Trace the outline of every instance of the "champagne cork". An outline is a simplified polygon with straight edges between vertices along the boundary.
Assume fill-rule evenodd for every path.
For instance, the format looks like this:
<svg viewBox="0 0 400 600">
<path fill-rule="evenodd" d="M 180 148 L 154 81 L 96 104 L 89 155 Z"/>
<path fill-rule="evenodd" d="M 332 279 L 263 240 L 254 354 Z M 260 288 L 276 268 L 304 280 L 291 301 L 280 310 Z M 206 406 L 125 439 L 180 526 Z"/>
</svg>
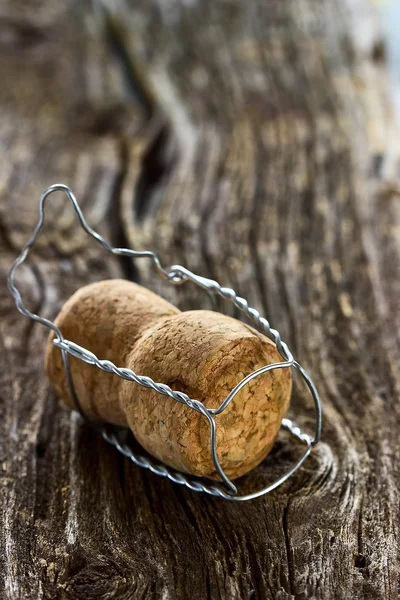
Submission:
<svg viewBox="0 0 400 600">
<path fill-rule="evenodd" d="M 139 375 L 145 375 L 204 403 L 207 408 L 217 408 L 235 386 L 247 375 L 264 365 L 283 361 L 274 343 L 244 323 L 212 311 L 200 310 L 182 312 L 159 296 L 136 284 L 123 280 L 110 280 L 92 284 L 80 289 L 65 303 L 55 322 L 65 338 L 82 346 L 100 358 L 110 360 L 119 367 L 127 367 Z M 171 467 L 187 473 L 212 479 L 218 478 L 210 453 L 210 426 L 205 416 L 170 398 L 87 364 L 74 357 L 70 357 L 70 367 L 75 389 L 83 410 L 92 419 L 129 427 L 140 444 L 152 455 Z M 292 384 L 290 369 L 284 368 L 270 371 L 255 378 L 243 387 L 226 409 L 215 417 L 217 428 L 217 452 L 222 467 L 228 476 L 233 479 L 247 473 L 264 459 L 272 447 L 289 404 Z M 69 407 L 73 407 L 67 384 L 60 350 L 53 344 L 54 334 L 50 333 L 46 356 L 46 371 L 57 393 Z"/>
</svg>

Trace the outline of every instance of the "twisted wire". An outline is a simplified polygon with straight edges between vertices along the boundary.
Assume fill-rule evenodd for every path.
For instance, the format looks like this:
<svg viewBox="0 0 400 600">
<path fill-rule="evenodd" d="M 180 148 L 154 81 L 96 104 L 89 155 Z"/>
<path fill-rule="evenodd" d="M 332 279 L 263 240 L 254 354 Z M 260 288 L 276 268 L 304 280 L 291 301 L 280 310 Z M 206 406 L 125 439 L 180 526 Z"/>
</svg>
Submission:
<svg viewBox="0 0 400 600">
<path fill-rule="evenodd" d="M 132 451 L 129 445 L 120 441 L 117 434 L 103 429 L 101 432 L 103 439 L 114 447 L 122 454 L 138 466 L 148 470 L 154 474 L 168 479 L 174 483 L 181 485 L 193 491 L 200 492 L 234 502 L 241 502 L 259 497 L 272 491 L 278 487 L 288 479 L 303 463 L 310 454 L 312 447 L 312 439 L 297 426 L 292 420 L 284 418 L 282 421 L 282 427 L 288 431 L 295 438 L 299 441 L 306 444 L 306 449 L 291 469 L 280 478 L 266 488 L 246 495 L 237 496 L 227 492 L 220 486 L 207 484 L 198 479 L 193 479 L 180 472 L 175 471 L 160 463 L 155 462 L 147 457 L 139 455 Z"/>
<path fill-rule="evenodd" d="M 145 388 L 153 390 L 163 395 L 171 398 L 178 402 L 186 405 L 200 413 L 199 406 L 200 402 L 192 399 L 185 393 L 173 390 L 167 385 L 162 383 L 158 383 L 149 377 L 145 376 L 140 376 L 130 369 L 117 367 L 114 363 L 109 360 L 104 360 L 100 359 L 93 353 L 75 343 L 68 340 L 55 338 L 53 341 L 54 345 L 65 351 L 72 356 L 88 364 L 93 365 L 105 372 L 112 373 L 126 380 L 135 382 Z"/>
<path fill-rule="evenodd" d="M 256 498 L 271 491 L 286 481 L 302 464 L 320 438 L 322 420 L 320 399 L 314 384 L 306 371 L 293 357 L 289 349 L 277 330 L 272 328 L 267 320 L 243 298 L 237 295 L 233 289 L 222 286 L 216 281 L 197 275 L 181 265 L 173 265 L 167 269 L 163 267 L 157 255 L 150 251 L 136 251 L 125 248 L 114 248 L 99 234 L 88 225 L 73 193 L 68 187 L 62 184 L 56 184 L 48 188 L 41 197 L 39 207 L 40 217 L 32 235 L 11 267 L 8 276 L 8 286 L 17 308 L 21 314 L 48 327 L 56 334 L 53 342 L 61 351 L 70 393 L 77 411 L 100 432 L 104 439 L 137 465 L 194 491 L 199 491 L 234 501 L 242 501 Z M 15 271 L 26 259 L 43 226 L 45 218 L 45 203 L 48 196 L 57 191 L 63 191 L 67 196 L 82 228 L 108 251 L 115 255 L 122 255 L 134 258 L 148 258 L 152 260 L 159 274 L 173 284 L 180 284 L 186 281 L 191 281 L 211 295 L 219 296 L 230 302 L 253 322 L 257 329 L 269 337 L 274 343 L 285 362 L 267 365 L 246 376 L 230 393 L 217 409 L 208 409 L 202 402 L 190 398 L 187 394 L 171 389 L 168 385 L 156 382 L 146 376 L 141 376 L 126 368 L 120 368 L 110 361 L 100 359 L 93 353 L 73 342 L 65 339 L 59 329 L 52 321 L 31 312 L 26 308 L 15 282 Z M 117 428 L 112 432 L 91 422 L 83 410 L 75 391 L 69 364 L 69 355 L 105 371 L 157 392 L 189 407 L 205 416 L 210 424 L 210 447 L 213 463 L 226 488 L 201 482 L 137 454 L 118 439 Z M 309 389 L 314 401 L 316 422 L 314 438 L 303 432 L 290 419 L 283 419 L 282 427 L 288 430 L 294 438 L 307 446 L 297 462 L 285 474 L 270 485 L 256 492 L 241 496 L 237 495 L 237 488 L 225 474 L 219 462 L 216 447 L 216 426 L 214 417 L 225 409 L 244 385 L 254 378 L 270 370 L 280 368 L 294 368 L 299 372 Z"/>
<path fill-rule="evenodd" d="M 258 310 L 250 306 L 246 299 L 237 295 L 233 289 L 221 286 L 218 282 L 195 274 L 186 268 L 179 265 L 172 265 L 168 271 L 174 273 L 174 279 L 173 283 L 180 283 L 184 281 L 189 280 L 211 293 L 215 294 L 232 303 L 236 308 L 242 312 L 255 324 L 257 329 L 269 337 L 275 344 L 279 352 L 284 359 L 289 362 L 293 361 L 293 357 L 287 345 L 282 339 L 280 334 L 276 329 L 272 328 L 268 320 L 260 314 Z"/>
</svg>

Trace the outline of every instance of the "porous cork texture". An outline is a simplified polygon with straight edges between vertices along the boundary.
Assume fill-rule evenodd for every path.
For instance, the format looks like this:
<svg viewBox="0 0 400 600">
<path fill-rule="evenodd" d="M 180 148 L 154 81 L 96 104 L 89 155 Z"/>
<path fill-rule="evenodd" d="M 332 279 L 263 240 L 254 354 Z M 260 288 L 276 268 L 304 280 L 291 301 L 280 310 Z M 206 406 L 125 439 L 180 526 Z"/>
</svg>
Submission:
<svg viewBox="0 0 400 600">
<path fill-rule="evenodd" d="M 215 312 L 202 310 L 182 312 L 155 294 L 136 284 L 122 280 L 98 282 L 82 288 L 67 301 L 56 320 L 65 338 L 93 351 L 100 359 L 108 359 L 120 367 L 128 367 L 140 375 L 146 375 L 203 402 L 207 408 L 217 408 L 232 389 L 248 374 L 265 365 L 283 361 L 273 342 L 241 322 Z M 71 371 L 76 391 L 84 411 L 92 418 L 130 427 L 136 438 L 148 452 L 173 468 L 190 474 L 218 479 L 210 452 L 210 428 L 206 418 L 188 407 L 156 392 L 120 378 L 71 357 Z M 292 383 L 290 369 L 284 368 L 270 371 L 254 379 L 241 390 L 227 408 L 215 418 L 217 426 L 217 452 L 222 467 L 231 479 L 246 473 L 262 461 L 271 449 L 290 401 Z M 66 383 L 61 353 L 52 343 L 54 336 L 50 334 L 46 357 L 46 370 L 57 392 L 69 406 L 73 406 Z"/>
</svg>

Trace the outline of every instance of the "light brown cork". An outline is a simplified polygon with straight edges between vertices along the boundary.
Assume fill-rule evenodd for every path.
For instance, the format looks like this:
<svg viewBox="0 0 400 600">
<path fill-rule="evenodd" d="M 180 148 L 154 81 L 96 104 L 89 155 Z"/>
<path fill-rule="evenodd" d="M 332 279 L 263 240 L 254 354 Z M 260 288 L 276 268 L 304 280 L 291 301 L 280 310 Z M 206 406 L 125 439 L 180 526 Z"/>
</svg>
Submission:
<svg viewBox="0 0 400 600">
<path fill-rule="evenodd" d="M 264 365 L 282 360 L 273 342 L 241 322 L 215 312 L 202 310 L 182 312 L 155 294 L 140 286 L 123 280 L 112 280 L 92 284 L 81 289 L 67 301 L 56 320 L 65 338 L 81 345 L 103 359 L 109 359 L 120 367 L 128 367 L 140 375 L 146 375 L 203 402 L 209 408 L 218 407 L 232 389 L 243 377 Z M 120 378 L 71 357 L 70 361 L 73 380 L 82 407 L 89 417 L 120 425 L 128 425 L 141 445 L 151 454 L 170 466 L 181 471 L 213 479 L 217 477 L 210 453 L 209 425 L 205 417 L 186 406 L 156 392 Z M 271 449 L 289 404 L 292 386 L 290 369 L 277 369 L 257 377 L 243 388 L 224 412 L 217 416 L 217 452 L 222 466 L 229 477 L 236 478 L 246 473 L 262 461 Z M 51 343 L 54 336 L 50 334 L 46 357 L 47 373 L 57 392 L 69 406 L 73 406 L 66 383 L 60 350 Z"/>
</svg>

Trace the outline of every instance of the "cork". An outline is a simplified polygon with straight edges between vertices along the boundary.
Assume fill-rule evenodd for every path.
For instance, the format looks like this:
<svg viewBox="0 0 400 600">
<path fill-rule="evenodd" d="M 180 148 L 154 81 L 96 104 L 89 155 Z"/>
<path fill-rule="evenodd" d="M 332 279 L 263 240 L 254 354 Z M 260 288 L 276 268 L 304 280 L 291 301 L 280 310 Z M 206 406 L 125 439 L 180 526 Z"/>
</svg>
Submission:
<svg viewBox="0 0 400 600">
<path fill-rule="evenodd" d="M 122 280 L 111 280 L 92 284 L 80 289 L 65 304 L 55 322 L 66 338 L 92 351 L 101 359 L 108 359 L 120 367 L 128 367 L 138 374 L 147 376 L 204 403 L 207 408 L 216 408 L 245 376 L 264 365 L 283 361 L 273 342 L 242 322 L 212 311 L 199 310 L 182 312 L 159 296 L 136 284 Z M 129 427 L 140 444 L 152 455 L 171 467 L 187 473 L 212 479 L 217 478 L 210 452 L 210 431 L 207 419 L 187 406 L 148 389 L 70 357 L 72 379 L 82 408 L 90 418 Z M 227 475 L 233 479 L 245 474 L 262 461 L 271 449 L 289 405 L 292 385 L 290 370 L 285 368 L 270 371 L 254 379 L 240 391 L 225 411 L 216 416 L 218 457 Z M 46 354 L 46 371 L 57 393 L 69 407 L 73 407 L 66 381 L 60 350 L 53 345 L 51 333 Z"/>
</svg>

